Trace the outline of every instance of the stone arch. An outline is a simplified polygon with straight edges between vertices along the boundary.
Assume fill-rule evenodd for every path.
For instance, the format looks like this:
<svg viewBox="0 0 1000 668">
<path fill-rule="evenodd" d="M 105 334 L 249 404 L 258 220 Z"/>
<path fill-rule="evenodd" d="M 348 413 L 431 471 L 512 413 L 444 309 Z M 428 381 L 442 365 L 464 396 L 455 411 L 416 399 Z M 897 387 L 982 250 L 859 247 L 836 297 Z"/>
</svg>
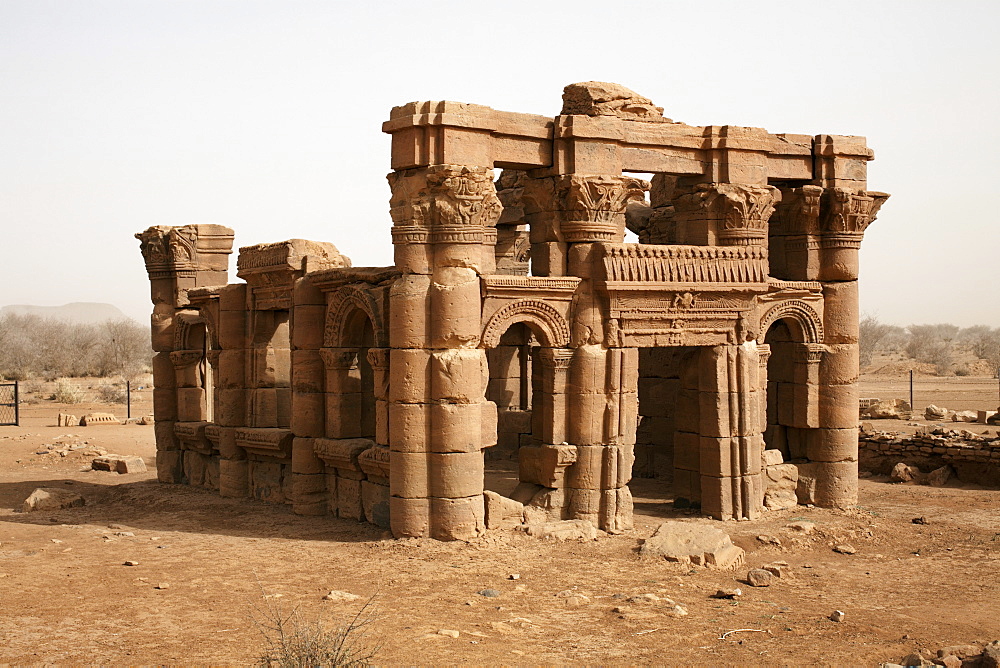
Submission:
<svg viewBox="0 0 1000 668">
<path fill-rule="evenodd" d="M 197 341 L 193 339 L 200 335 L 206 337 L 211 336 L 214 343 L 215 338 L 209 324 L 201 313 L 193 311 L 182 311 L 175 316 L 173 350 L 203 350 L 205 346 L 205 340 Z"/>
<path fill-rule="evenodd" d="M 781 303 L 770 308 L 761 319 L 760 336 L 765 337 L 770 327 L 779 320 L 786 320 L 789 324 L 793 334 L 803 343 L 823 343 L 824 335 L 822 320 L 813 307 L 804 301 L 794 300 Z"/>
<path fill-rule="evenodd" d="M 523 299 L 504 306 L 491 316 L 484 328 L 481 345 L 485 348 L 493 348 L 497 346 L 503 333 L 513 324 L 523 322 L 538 336 L 543 347 L 558 348 L 569 346 L 570 328 L 566 320 L 558 310 L 541 300 Z"/>
<path fill-rule="evenodd" d="M 359 286 L 345 286 L 337 291 L 327 309 L 324 333 L 324 347 L 352 347 L 351 335 L 354 329 L 355 319 L 359 311 L 370 320 L 374 333 L 374 347 L 388 347 L 388 337 L 383 310 L 368 290 Z"/>
</svg>

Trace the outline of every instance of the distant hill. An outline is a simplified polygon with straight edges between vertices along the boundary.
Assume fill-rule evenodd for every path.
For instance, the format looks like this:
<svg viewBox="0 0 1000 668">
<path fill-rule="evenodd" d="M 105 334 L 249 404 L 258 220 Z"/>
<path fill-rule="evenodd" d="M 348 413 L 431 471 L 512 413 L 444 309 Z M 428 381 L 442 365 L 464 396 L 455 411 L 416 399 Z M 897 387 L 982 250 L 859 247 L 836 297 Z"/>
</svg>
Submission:
<svg viewBox="0 0 1000 668">
<path fill-rule="evenodd" d="M 11 305 L 0 308 L 0 316 L 8 314 L 21 315 L 36 315 L 40 317 L 56 319 L 78 324 L 92 324 L 104 322 L 108 320 L 120 320 L 128 317 L 119 308 L 111 304 L 101 303 L 76 302 L 58 306 Z"/>
</svg>

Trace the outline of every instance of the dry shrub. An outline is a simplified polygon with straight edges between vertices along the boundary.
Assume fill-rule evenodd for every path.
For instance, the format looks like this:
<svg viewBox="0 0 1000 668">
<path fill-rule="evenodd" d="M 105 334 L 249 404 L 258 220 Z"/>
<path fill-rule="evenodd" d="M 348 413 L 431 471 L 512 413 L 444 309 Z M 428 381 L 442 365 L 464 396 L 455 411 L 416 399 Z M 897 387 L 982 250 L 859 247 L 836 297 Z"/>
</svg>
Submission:
<svg viewBox="0 0 1000 668">
<path fill-rule="evenodd" d="M 57 403 L 74 404 L 81 403 L 84 399 L 84 394 L 80 388 L 75 384 L 65 379 L 61 379 L 56 382 L 55 392 L 49 398 Z"/>
<path fill-rule="evenodd" d="M 117 404 L 125 404 L 127 399 L 125 389 L 119 385 L 112 384 L 99 385 L 96 392 L 98 400 L 102 403 Z"/>
<path fill-rule="evenodd" d="M 296 606 L 288 613 L 275 598 L 263 595 L 264 605 L 255 605 L 250 618 L 264 639 L 263 653 L 258 657 L 257 665 L 272 668 L 294 668 L 318 666 L 370 666 L 382 644 L 370 637 L 371 626 L 375 622 L 374 595 L 345 623 L 337 624 L 331 619 L 324 619 L 322 613 L 311 619 L 305 617 Z"/>
</svg>

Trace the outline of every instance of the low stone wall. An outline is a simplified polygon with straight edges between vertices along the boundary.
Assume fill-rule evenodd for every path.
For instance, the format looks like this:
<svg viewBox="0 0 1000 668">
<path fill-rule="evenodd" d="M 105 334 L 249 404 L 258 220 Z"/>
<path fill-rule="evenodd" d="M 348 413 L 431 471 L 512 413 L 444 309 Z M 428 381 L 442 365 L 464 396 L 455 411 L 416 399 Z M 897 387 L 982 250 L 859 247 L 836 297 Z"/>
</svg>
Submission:
<svg viewBox="0 0 1000 668">
<path fill-rule="evenodd" d="M 1000 488 L 1000 437 L 991 437 L 979 435 L 966 430 L 956 430 L 937 427 L 932 430 L 922 431 L 910 436 L 905 436 L 892 432 L 862 432 L 859 439 L 859 468 L 878 474 L 888 474 L 896 464 L 901 462 L 927 472 L 949 464 L 955 475 L 960 481 Z"/>
</svg>

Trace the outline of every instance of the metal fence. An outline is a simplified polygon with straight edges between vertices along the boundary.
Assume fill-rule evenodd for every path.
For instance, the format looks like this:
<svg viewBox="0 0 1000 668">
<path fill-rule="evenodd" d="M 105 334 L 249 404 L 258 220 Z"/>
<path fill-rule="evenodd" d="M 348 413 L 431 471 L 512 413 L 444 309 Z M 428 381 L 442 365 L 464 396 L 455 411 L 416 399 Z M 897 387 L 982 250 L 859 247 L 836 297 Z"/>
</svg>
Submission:
<svg viewBox="0 0 1000 668">
<path fill-rule="evenodd" d="M 19 426 L 19 386 L 17 381 L 9 383 L 4 383 L 0 384 L 0 426 Z"/>
</svg>

